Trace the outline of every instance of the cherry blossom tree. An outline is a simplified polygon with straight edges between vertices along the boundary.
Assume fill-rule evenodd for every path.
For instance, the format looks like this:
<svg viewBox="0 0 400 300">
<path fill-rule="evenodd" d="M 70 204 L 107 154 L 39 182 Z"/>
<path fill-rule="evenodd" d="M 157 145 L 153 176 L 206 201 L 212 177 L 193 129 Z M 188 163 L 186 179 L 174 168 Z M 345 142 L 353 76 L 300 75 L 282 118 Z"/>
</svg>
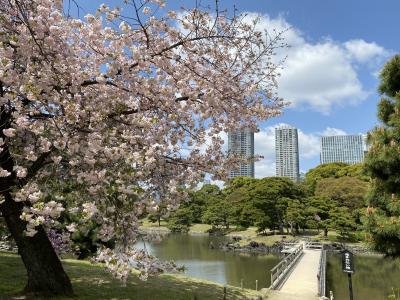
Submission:
<svg viewBox="0 0 400 300">
<path fill-rule="evenodd" d="M 238 158 L 222 152 L 221 133 L 240 126 L 256 127 L 257 122 L 279 114 L 283 102 L 276 96 L 276 80 L 280 66 L 274 60 L 274 52 L 283 45 L 281 33 L 257 31 L 257 21 L 242 15 L 230 15 L 216 8 L 210 11 L 199 7 L 177 11 L 166 11 L 164 0 L 126 0 L 121 3 L 123 9 L 101 6 L 95 15 L 86 15 L 83 19 L 71 17 L 64 10 L 62 0 L 0 0 L 0 193 L 0 212 L 17 244 L 28 275 L 25 292 L 32 293 L 73 295 L 72 286 L 45 231 L 57 225 L 57 219 L 67 208 L 70 213 L 79 215 L 79 222 L 67 225 L 71 233 L 79 225 L 94 219 L 100 224 L 99 237 L 103 240 L 115 239 L 115 249 L 102 249 L 97 256 L 116 276 L 125 280 L 133 267 L 139 269 L 143 277 L 175 266 L 160 263 L 157 259 L 132 247 L 138 237 L 139 217 L 145 211 L 156 210 L 160 200 L 170 210 L 174 210 L 185 196 L 183 187 L 195 186 L 208 172 L 218 179 L 225 178 L 227 171 L 238 163 Z M 80 193 L 72 200 L 54 189 L 48 178 L 60 181 L 72 181 L 80 186 Z"/>
</svg>

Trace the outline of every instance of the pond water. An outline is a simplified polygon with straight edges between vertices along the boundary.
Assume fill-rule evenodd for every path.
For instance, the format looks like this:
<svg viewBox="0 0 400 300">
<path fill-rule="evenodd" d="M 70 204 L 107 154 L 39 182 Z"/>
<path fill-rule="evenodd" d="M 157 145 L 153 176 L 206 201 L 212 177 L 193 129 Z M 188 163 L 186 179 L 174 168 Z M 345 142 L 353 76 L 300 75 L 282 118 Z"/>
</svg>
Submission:
<svg viewBox="0 0 400 300">
<path fill-rule="evenodd" d="M 163 260 L 173 260 L 179 265 L 183 265 L 186 267 L 185 274 L 192 277 L 213 281 L 222 284 L 227 284 L 235 286 L 240 286 L 242 278 L 245 288 L 255 289 L 255 281 L 258 280 L 258 289 L 270 286 L 270 269 L 274 267 L 280 260 L 278 256 L 274 255 L 254 255 L 222 251 L 217 249 L 210 249 L 210 243 L 217 245 L 227 239 L 224 237 L 210 237 L 206 235 L 197 235 L 171 234 L 160 242 L 146 243 L 146 248 L 148 252 Z M 143 243 L 139 243 L 138 247 L 143 247 Z"/>
<path fill-rule="evenodd" d="M 400 288 L 400 259 L 395 260 L 376 256 L 366 256 L 356 255 L 354 260 L 355 272 L 352 276 L 354 299 L 371 300 L 388 300 L 388 295 L 390 295 L 393 288 Z M 342 272 L 341 260 L 341 256 L 337 254 L 328 255 L 327 276 L 327 291 L 333 290 L 335 299 L 349 299 L 348 288 L 348 275 Z"/>
<path fill-rule="evenodd" d="M 242 279 L 245 288 L 255 289 L 255 281 L 258 280 L 258 288 L 270 287 L 270 271 L 281 259 L 276 255 L 255 255 L 223 251 L 216 249 L 210 249 L 210 243 L 217 245 L 226 241 L 227 237 L 211 237 L 204 235 L 171 234 L 160 242 L 147 242 L 145 246 L 148 252 L 163 260 L 173 260 L 179 265 L 185 265 L 185 274 L 192 277 L 208 280 L 222 284 L 227 284 L 239 287 Z M 400 259 L 394 260 L 376 256 L 367 256 L 355 255 L 355 272 L 353 278 L 354 299 L 373 300 L 387 300 L 393 288 L 400 288 Z M 337 254 L 329 254 L 327 260 L 328 264 L 327 275 L 327 291 L 333 290 L 336 300 L 349 299 L 347 274 L 343 273 L 341 267 L 341 256 Z M 138 243 L 138 247 L 144 247 L 144 243 Z"/>
</svg>

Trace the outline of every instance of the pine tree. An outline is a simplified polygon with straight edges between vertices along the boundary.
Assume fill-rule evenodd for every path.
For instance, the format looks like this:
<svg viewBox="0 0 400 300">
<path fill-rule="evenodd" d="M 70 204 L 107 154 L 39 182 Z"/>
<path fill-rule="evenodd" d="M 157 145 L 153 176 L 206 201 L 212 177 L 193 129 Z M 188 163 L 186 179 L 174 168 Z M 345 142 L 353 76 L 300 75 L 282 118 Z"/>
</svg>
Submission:
<svg viewBox="0 0 400 300">
<path fill-rule="evenodd" d="M 400 222 L 399 218 L 400 214 L 400 55 L 396 55 L 386 63 L 380 74 L 380 81 L 379 92 L 383 95 L 378 105 L 378 117 L 382 124 L 373 129 L 368 136 L 368 140 L 370 147 L 365 163 L 365 169 L 372 178 L 373 188 L 368 197 L 369 205 L 365 221 L 369 231 L 371 241 L 377 250 L 384 252 L 388 255 L 393 256 L 400 256 Z"/>
</svg>

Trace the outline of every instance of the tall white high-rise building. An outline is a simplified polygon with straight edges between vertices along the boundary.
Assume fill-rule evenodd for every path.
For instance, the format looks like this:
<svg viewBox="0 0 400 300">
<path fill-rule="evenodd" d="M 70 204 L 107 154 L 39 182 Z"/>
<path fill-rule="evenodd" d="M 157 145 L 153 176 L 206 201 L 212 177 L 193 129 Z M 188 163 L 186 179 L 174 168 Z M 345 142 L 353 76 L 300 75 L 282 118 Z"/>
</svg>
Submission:
<svg viewBox="0 0 400 300">
<path fill-rule="evenodd" d="M 298 133 L 297 128 L 287 125 L 281 125 L 275 129 L 275 139 L 276 161 L 276 176 L 284 177 L 288 177 L 297 183 L 299 180 L 299 161 L 298 138 Z"/>
<path fill-rule="evenodd" d="M 354 164 L 363 162 L 364 158 L 364 154 L 366 150 L 365 139 L 364 135 L 358 134 L 360 135 L 349 135 L 329 136 L 325 136 L 321 137 L 321 164 L 337 162 L 341 162 L 349 164 Z"/>
<path fill-rule="evenodd" d="M 246 128 L 240 130 L 240 129 L 228 132 L 228 152 L 238 154 L 244 158 L 254 158 L 254 133 L 251 128 Z M 240 164 L 239 169 L 230 171 L 229 178 L 232 178 L 238 176 L 243 176 L 254 177 L 254 161 L 249 162 L 251 163 Z"/>
</svg>

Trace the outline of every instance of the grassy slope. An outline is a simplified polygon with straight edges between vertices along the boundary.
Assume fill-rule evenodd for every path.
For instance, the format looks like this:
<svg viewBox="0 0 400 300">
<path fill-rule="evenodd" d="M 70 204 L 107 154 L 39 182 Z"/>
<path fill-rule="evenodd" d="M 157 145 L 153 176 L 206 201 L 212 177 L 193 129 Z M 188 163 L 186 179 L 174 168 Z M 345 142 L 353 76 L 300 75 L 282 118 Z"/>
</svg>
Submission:
<svg viewBox="0 0 400 300">
<path fill-rule="evenodd" d="M 93 266 L 89 262 L 73 260 L 64 260 L 63 263 L 66 270 L 71 279 L 77 299 L 113 299 L 165 300 L 171 299 L 176 300 L 190 300 L 194 299 L 203 300 L 223 299 L 223 287 L 213 283 L 189 278 L 182 275 L 163 275 L 152 278 L 145 282 L 138 280 L 136 276 L 132 276 L 125 287 L 122 286 L 120 281 L 114 279 L 99 266 Z M 7 299 L 18 299 L 5 296 L 14 294 L 22 290 L 24 286 L 26 278 L 26 273 L 21 261 L 17 255 L 3 252 L 0 252 L 0 300 Z M 248 297 L 260 295 L 254 291 L 244 290 L 228 286 L 226 299 L 245 299 Z M 60 300 L 65 298 L 55 298 Z"/>
<path fill-rule="evenodd" d="M 143 219 L 142 222 L 141 229 L 149 231 L 149 230 L 154 231 L 156 231 L 162 233 L 166 232 L 165 233 L 169 232 L 169 229 L 167 228 L 167 224 L 168 223 L 163 220 L 160 222 L 160 226 L 158 226 L 158 223 L 155 223 L 151 222 L 147 219 Z M 207 233 L 207 231 L 213 226 L 206 224 L 193 224 L 189 229 L 189 233 L 192 234 L 200 234 Z"/>
<path fill-rule="evenodd" d="M 275 242 L 282 241 L 284 235 L 277 235 L 279 234 L 267 236 L 259 235 L 257 233 L 257 228 L 255 227 L 250 227 L 245 230 L 246 231 L 242 231 L 232 232 L 227 235 L 230 236 L 239 236 L 243 238 L 238 243 L 242 246 L 249 244 L 251 241 L 255 241 L 259 243 L 263 243 L 268 246 L 272 246 Z M 287 240 L 288 239 L 292 239 L 293 238 L 289 235 L 285 235 Z"/>
</svg>

